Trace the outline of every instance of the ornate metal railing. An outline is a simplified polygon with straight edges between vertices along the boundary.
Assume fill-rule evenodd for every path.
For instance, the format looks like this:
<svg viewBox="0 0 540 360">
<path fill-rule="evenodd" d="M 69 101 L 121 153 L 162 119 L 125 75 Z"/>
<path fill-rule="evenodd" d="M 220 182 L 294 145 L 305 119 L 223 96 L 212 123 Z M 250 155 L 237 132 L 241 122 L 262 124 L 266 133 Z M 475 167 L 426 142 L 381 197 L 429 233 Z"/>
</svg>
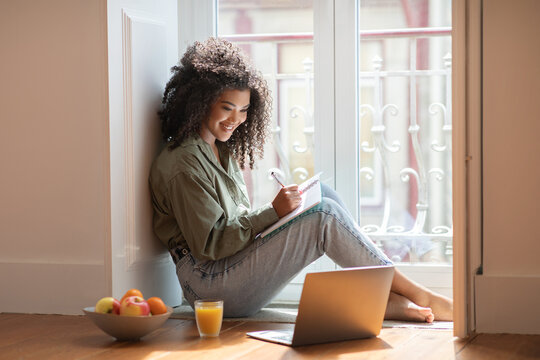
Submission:
<svg viewBox="0 0 540 360">
<path fill-rule="evenodd" d="M 382 189 L 379 206 L 383 210 L 375 217 L 377 221 L 366 225 L 361 213 L 360 226 L 379 246 L 387 251 L 396 243 L 406 246 L 410 255 L 420 248 L 427 249 L 435 245 L 441 248 L 442 256 L 437 261 L 450 262 L 452 254 L 451 185 L 451 56 L 448 52 L 443 59 L 444 66 L 440 69 L 417 69 L 417 39 L 441 37 L 450 37 L 451 28 L 424 28 L 416 29 L 364 31 L 360 32 L 360 42 L 382 42 L 396 38 L 409 40 L 409 69 L 385 70 L 383 66 L 384 60 L 381 56 L 373 56 L 371 70 L 359 71 L 360 81 L 371 84 L 371 102 L 359 104 L 360 120 L 371 119 L 370 138 L 359 145 L 359 152 L 374 156 L 372 165 L 359 168 L 360 175 L 373 182 L 377 182 Z M 276 157 L 274 163 L 267 163 L 260 168 L 261 172 L 254 181 L 258 188 L 267 189 L 272 181 L 270 171 L 276 171 L 289 181 L 299 181 L 311 175 L 313 165 L 291 167 L 291 157 L 295 154 L 313 153 L 314 146 L 313 141 L 314 130 L 313 115 L 313 61 L 309 57 L 303 61 L 304 73 L 280 74 L 277 62 L 273 63 L 272 70 L 264 74 L 273 89 L 279 89 L 282 81 L 304 81 L 305 99 L 304 104 L 286 104 L 286 111 L 274 112 L 274 141 Z M 389 140 L 389 119 L 403 111 L 398 104 L 386 103 L 388 95 L 383 83 L 390 78 L 408 78 L 408 110 L 406 129 L 408 133 L 407 141 Z M 411 226 L 391 224 L 392 209 L 396 207 L 392 200 L 392 181 L 390 177 L 396 166 L 400 166 L 399 175 L 401 181 L 409 184 L 416 194 L 416 215 Z M 226 35 L 229 40 L 245 45 L 264 42 L 271 45 L 271 57 L 278 58 L 280 43 L 312 43 L 312 33 L 294 34 Z M 416 86 L 418 79 L 437 77 L 444 88 L 445 100 L 430 103 L 424 111 L 419 111 Z M 392 161 L 392 153 L 405 152 L 415 166 L 403 166 Z M 445 214 L 446 223 L 428 225 L 427 218 L 437 208 Z M 303 132 L 288 133 L 288 121 L 303 121 Z M 434 197 L 434 192 L 439 192 L 443 199 L 441 206 L 430 206 L 430 198 Z M 432 139 L 420 139 L 422 128 L 430 124 Z M 429 186 L 430 176 L 445 185 L 436 189 Z M 430 152 L 443 155 L 438 157 L 440 161 L 427 162 Z M 398 263 L 406 258 L 395 252 L 391 255 Z M 365 211 L 363 206 L 361 212 L 369 212 L 369 208 L 376 208 L 377 204 L 372 203 Z M 418 260 L 418 256 L 409 256 L 409 261 Z M 441 122 L 440 127 L 429 123 Z M 288 139 L 285 145 L 282 139 Z"/>
<path fill-rule="evenodd" d="M 383 59 L 377 55 L 372 58 L 372 71 L 359 71 L 360 82 L 372 82 L 372 103 L 361 103 L 359 107 L 361 120 L 367 116 L 371 118 L 371 141 L 363 141 L 360 146 L 360 151 L 364 153 L 375 153 L 380 166 L 379 182 L 383 184 L 383 210 L 378 223 L 362 224 L 362 229 L 383 248 L 388 252 L 392 252 L 392 243 L 405 247 L 410 260 L 420 260 L 418 254 L 431 253 L 437 261 L 450 262 L 452 254 L 451 196 L 445 196 L 451 194 L 451 56 L 449 52 L 443 56 L 443 67 L 439 69 L 418 69 L 417 62 L 418 39 L 450 36 L 451 28 L 407 29 L 399 31 L 390 31 L 384 30 L 364 32 L 361 37 L 361 41 L 376 41 L 383 42 L 390 38 L 408 39 L 409 68 L 391 71 L 382 69 Z M 408 138 L 406 142 L 398 140 L 386 140 L 390 137 L 388 124 L 402 109 L 394 103 L 386 103 L 388 89 L 383 89 L 383 83 L 392 78 L 408 78 L 408 92 L 400 95 L 408 96 L 408 115 L 399 119 L 408 121 Z M 411 183 L 410 193 L 416 192 L 416 215 L 411 226 L 391 224 L 391 212 L 396 206 L 393 202 L 391 172 L 391 167 L 400 166 L 399 176 L 402 182 Z M 418 104 L 417 83 L 419 78 L 437 78 L 436 86 L 444 88 L 444 100 L 430 103 L 426 109 L 420 109 Z M 415 167 L 392 164 L 391 156 L 401 151 L 407 151 L 408 160 Z M 360 175 L 373 182 L 377 172 L 373 166 L 365 166 L 360 169 Z M 447 223 L 433 224 L 428 228 L 427 219 L 430 211 L 445 213 L 438 218 L 443 220 Z M 432 138 L 421 140 L 420 135 L 423 126 L 431 129 L 428 135 Z M 393 251 L 393 260 L 400 262 L 404 259 L 403 252 Z M 437 187 L 428 185 L 430 176 L 444 185 Z M 444 199 L 440 203 L 430 202 L 430 196 Z M 435 119 L 443 117 L 440 126 L 434 125 Z"/>
</svg>

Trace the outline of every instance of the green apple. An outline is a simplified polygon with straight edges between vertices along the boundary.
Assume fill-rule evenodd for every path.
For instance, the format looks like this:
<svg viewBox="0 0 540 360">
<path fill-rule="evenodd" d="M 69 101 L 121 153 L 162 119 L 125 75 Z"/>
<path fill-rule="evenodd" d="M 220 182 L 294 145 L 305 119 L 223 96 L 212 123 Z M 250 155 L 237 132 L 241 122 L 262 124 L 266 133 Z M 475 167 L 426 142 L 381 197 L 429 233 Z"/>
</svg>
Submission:
<svg viewBox="0 0 540 360">
<path fill-rule="evenodd" d="M 100 313 L 106 313 L 119 314 L 121 305 L 119 301 L 112 297 L 104 297 L 99 300 L 96 304 L 95 308 L 95 312 Z"/>
</svg>

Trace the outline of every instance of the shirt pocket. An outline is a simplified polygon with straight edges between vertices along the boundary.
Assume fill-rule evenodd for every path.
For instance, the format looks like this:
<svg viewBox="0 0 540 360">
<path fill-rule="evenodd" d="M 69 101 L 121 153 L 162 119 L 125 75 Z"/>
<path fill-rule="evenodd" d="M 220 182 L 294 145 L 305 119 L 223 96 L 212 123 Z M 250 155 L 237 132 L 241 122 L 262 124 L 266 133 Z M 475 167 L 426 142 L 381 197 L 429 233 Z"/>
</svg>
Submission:
<svg viewBox="0 0 540 360">
<path fill-rule="evenodd" d="M 236 192 L 240 198 L 241 197 L 240 202 L 248 207 L 250 206 L 248 193 L 247 188 L 245 184 L 243 176 L 243 172 L 241 170 L 237 170 L 233 172 L 232 177 L 235 183 L 236 191 Z"/>
</svg>

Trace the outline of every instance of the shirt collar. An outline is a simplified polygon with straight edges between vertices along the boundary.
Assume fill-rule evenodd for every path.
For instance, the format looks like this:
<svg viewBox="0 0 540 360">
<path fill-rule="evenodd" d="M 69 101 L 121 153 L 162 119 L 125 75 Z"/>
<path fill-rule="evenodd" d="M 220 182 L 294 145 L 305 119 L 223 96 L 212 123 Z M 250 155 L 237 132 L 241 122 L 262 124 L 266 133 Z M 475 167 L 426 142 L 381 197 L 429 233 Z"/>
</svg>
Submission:
<svg viewBox="0 0 540 360">
<path fill-rule="evenodd" d="M 182 147 L 187 147 L 193 145 L 203 145 L 205 144 L 209 146 L 200 136 L 199 134 L 193 134 L 193 135 L 186 139 L 182 141 L 183 142 L 179 145 Z"/>
<path fill-rule="evenodd" d="M 199 134 L 193 134 L 192 136 L 186 139 L 181 143 L 180 147 L 197 146 L 210 162 L 214 164 L 219 170 L 224 172 L 227 174 L 231 171 L 230 154 L 225 143 L 218 141 L 216 143 L 221 157 L 228 157 L 222 159 L 224 164 L 226 164 L 227 169 L 225 169 L 219 163 L 216 158 L 210 145 L 201 138 Z"/>
</svg>

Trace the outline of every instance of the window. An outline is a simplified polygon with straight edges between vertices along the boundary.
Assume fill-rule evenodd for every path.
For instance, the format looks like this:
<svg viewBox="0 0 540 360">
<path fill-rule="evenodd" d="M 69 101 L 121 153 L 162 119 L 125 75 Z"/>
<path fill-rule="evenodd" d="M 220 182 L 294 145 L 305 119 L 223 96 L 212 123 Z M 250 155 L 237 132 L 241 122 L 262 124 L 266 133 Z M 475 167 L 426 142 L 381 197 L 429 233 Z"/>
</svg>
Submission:
<svg viewBox="0 0 540 360">
<path fill-rule="evenodd" d="M 451 72 L 450 1 L 443 0 L 436 2 L 418 1 L 410 2 L 361 0 L 360 5 L 359 85 L 359 104 L 360 210 L 359 223 L 380 245 L 395 262 L 433 262 L 449 264 L 452 256 L 451 181 Z"/>
<path fill-rule="evenodd" d="M 253 206 L 257 207 L 273 199 L 279 189 L 269 172 L 275 171 L 288 183 L 300 183 L 315 174 L 314 155 L 317 150 L 314 143 L 314 112 L 313 96 L 314 92 L 313 13 L 313 0 L 277 1 L 250 1 L 218 0 L 218 35 L 238 44 L 249 54 L 257 68 L 261 71 L 268 82 L 273 98 L 272 141 L 265 150 L 265 158 L 257 163 L 253 171 L 246 170 L 244 174 Z M 315 269 L 334 269 L 335 265 L 326 256 L 308 267 L 287 286 L 278 297 L 277 301 L 295 301 L 299 299 L 305 273 Z"/>
<path fill-rule="evenodd" d="M 240 45 L 263 74 L 269 85 L 273 99 L 273 117 L 272 122 L 273 142 L 269 144 L 265 150 L 265 158 L 257 164 L 257 169 L 245 174 L 252 203 L 256 207 L 272 200 L 278 189 L 275 182 L 269 175 L 271 171 L 277 171 L 286 182 L 301 182 L 313 175 L 313 85 L 313 12 L 311 1 L 300 0 L 292 1 L 262 1 L 255 4 L 251 1 L 220 0 L 218 4 L 218 35 Z M 276 192 L 268 191 L 269 187 L 274 188 Z"/>
<path fill-rule="evenodd" d="M 274 169 L 288 182 L 299 182 L 323 169 L 323 181 L 336 187 L 364 230 L 407 275 L 433 289 L 451 296 L 452 286 L 451 92 L 451 0 L 378 0 L 270 1 L 218 0 L 217 34 L 241 45 L 266 77 L 273 94 L 273 141 L 265 151 L 265 158 L 254 171 L 246 171 L 245 176 L 253 206 L 258 206 L 272 199 L 278 189 L 268 173 Z M 279 300 L 298 300 L 305 273 L 312 270 L 336 268 L 332 261 L 324 256 L 299 275 L 279 296 Z"/>
<path fill-rule="evenodd" d="M 450 264 L 452 260 L 451 157 L 451 0 L 427 1 L 385 1 L 361 0 L 359 15 L 359 45 L 358 49 L 359 69 L 359 113 L 358 118 L 359 138 L 359 202 L 360 206 L 359 223 L 395 262 L 414 262 Z"/>
<path fill-rule="evenodd" d="M 342 114 L 336 117 L 336 170 L 337 190 L 349 200 L 349 206 L 356 211 L 358 223 L 398 266 L 405 274 L 431 288 L 448 296 L 452 295 L 452 253 L 451 96 L 451 0 L 398 0 L 334 1 L 336 31 L 334 35 L 335 59 L 356 59 L 335 67 L 336 95 L 335 112 Z M 351 74 L 356 74 L 356 86 L 347 92 L 356 92 L 355 98 L 339 88 L 350 79 Z"/>
</svg>

